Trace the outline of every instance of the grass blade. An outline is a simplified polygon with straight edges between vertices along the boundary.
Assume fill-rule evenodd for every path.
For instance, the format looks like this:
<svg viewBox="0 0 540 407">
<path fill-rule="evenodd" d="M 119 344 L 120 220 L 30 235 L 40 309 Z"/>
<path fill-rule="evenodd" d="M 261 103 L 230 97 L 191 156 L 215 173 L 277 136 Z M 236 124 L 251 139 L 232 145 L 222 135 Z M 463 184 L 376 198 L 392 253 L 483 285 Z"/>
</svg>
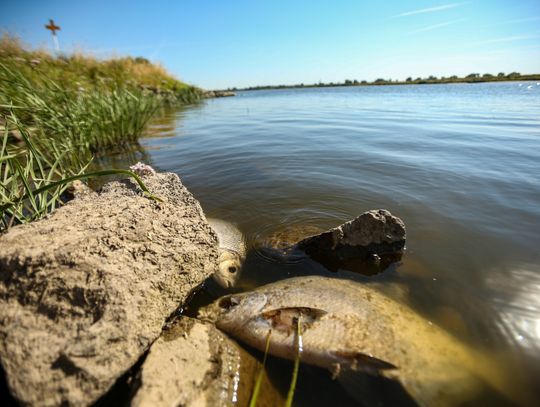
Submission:
<svg viewBox="0 0 540 407">
<path fill-rule="evenodd" d="M 264 373 L 269 347 L 270 342 L 271 330 L 269 330 L 267 336 L 265 350 L 262 365 L 258 373 L 257 377 L 250 402 L 248 407 L 255 407 L 257 402 Z"/>
<path fill-rule="evenodd" d="M 297 351 L 297 355 L 295 359 L 291 381 L 285 404 L 285 407 L 291 407 L 295 392 L 298 374 L 301 354 L 303 349 L 302 342 L 302 333 L 301 329 L 300 316 L 296 320 L 296 327 L 295 346 Z"/>
<path fill-rule="evenodd" d="M 135 179 L 139 186 L 143 191 L 144 195 L 153 200 L 163 202 L 162 199 L 150 193 L 150 192 L 138 175 L 128 170 L 121 170 L 117 169 L 115 170 L 105 170 L 76 175 L 56 181 L 52 182 L 32 191 L 31 189 L 27 188 L 27 192 L 22 196 L 12 201 L 0 206 L 0 214 L 13 206 L 30 198 L 30 199 L 34 200 L 34 196 L 41 194 L 53 188 L 71 183 L 73 181 L 101 176 L 122 174 L 127 175 Z M 28 185 L 25 181 L 25 187 Z"/>
</svg>

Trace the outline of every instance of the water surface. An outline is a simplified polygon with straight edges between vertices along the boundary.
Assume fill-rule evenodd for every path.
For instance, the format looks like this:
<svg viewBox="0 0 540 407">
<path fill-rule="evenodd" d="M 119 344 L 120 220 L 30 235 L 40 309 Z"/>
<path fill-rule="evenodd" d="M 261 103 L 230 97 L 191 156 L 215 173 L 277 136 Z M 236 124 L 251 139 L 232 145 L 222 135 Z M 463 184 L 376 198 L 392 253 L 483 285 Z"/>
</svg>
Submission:
<svg viewBox="0 0 540 407">
<path fill-rule="evenodd" d="M 540 371 L 540 84 L 500 83 L 332 88 L 239 92 L 236 97 L 211 100 L 202 105 L 170 113 L 154 121 L 141 141 L 145 160 L 160 170 L 176 172 L 202 205 L 207 215 L 235 222 L 246 235 L 251 246 L 257 246 L 269 236 L 289 226 L 331 228 L 369 209 L 385 208 L 403 219 L 407 227 L 407 250 L 401 262 L 369 280 L 386 283 L 389 293 L 474 347 L 504 359 L 515 358 L 524 383 L 533 388 Z M 252 251 L 239 289 L 307 271 L 300 266 L 273 264 Z M 345 278 L 357 278 L 349 273 L 341 273 Z"/>
</svg>

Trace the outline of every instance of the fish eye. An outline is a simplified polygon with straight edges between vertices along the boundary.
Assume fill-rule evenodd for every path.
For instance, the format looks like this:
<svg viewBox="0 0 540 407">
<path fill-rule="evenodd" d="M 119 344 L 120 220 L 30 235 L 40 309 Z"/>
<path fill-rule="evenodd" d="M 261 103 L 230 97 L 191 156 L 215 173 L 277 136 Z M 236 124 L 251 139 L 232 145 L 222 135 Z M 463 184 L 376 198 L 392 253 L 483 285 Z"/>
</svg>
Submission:
<svg viewBox="0 0 540 407">
<path fill-rule="evenodd" d="M 232 266 L 228 268 L 228 271 L 231 273 L 236 273 L 237 269 L 236 267 Z"/>
</svg>

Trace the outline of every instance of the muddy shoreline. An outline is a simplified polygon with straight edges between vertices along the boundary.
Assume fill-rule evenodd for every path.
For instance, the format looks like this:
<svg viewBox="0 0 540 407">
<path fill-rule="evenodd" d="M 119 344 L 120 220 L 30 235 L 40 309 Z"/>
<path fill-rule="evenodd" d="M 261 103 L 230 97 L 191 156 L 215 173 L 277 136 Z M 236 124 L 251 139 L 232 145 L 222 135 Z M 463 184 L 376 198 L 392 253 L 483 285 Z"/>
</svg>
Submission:
<svg viewBox="0 0 540 407">
<path fill-rule="evenodd" d="M 216 235 L 206 221 L 201 207 L 175 174 L 157 174 L 143 177 L 147 186 L 162 202 L 143 197 L 137 185 L 128 180 L 106 184 L 99 193 L 91 192 L 78 197 L 43 220 L 15 227 L 0 237 L 0 304 L 0 358 L 11 394 L 22 405 L 90 405 L 104 395 L 118 379 L 132 367 L 161 334 L 165 322 L 199 285 L 215 271 L 218 256 Z"/>
</svg>

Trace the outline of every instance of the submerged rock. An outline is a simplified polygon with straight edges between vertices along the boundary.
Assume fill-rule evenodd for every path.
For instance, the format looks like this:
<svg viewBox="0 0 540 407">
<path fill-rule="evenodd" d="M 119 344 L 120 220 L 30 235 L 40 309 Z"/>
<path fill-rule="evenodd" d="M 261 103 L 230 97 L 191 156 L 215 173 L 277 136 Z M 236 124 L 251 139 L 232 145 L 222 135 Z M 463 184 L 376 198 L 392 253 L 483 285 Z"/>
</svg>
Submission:
<svg viewBox="0 0 540 407">
<path fill-rule="evenodd" d="M 159 202 L 143 197 L 136 184 L 129 180 L 107 184 L 100 193 L 85 194 L 67 204 L 43 220 L 15 227 L 0 238 L 0 360 L 6 374 L 10 391 L 21 405 L 70 405 L 85 406 L 93 403 L 113 385 L 116 379 L 132 366 L 160 334 L 165 321 L 198 285 L 217 269 L 218 251 L 217 238 L 207 223 L 199 204 L 174 174 L 155 174 L 143 178 L 151 192 L 164 200 Z"/>
<path fill-rule="evenodd" d="M 289 263 L 293 263 L 303 259 L 306 257 L 304 252 L 298 248 L 298 242 L 310 236 L 323 232 L 323 228 L 314 225 L 306 224 L 294 224 L 290 225 L 285 225 L 274 231 L 271 234 L 257 242 L 257 249 L 262 256 L 278 262 Z"/>
<path fill-rule="evenodd" d="M 317 235 L 306 238 L 300 241 L 297 246 L 312 258 L 334 271 L 341 267 L 351 269 L 355 268 L 354 262 L 360 262 L 369 261 L 377 263 L 383 256 L 388 260 L 394 261 L 399 259 L 405 247 L 406 235 L 405 225 L 401 219 L 392 215 L 388 210 L 380 209 L 365 212 L 356 218 L 337 227 Z"/>
</svg>

